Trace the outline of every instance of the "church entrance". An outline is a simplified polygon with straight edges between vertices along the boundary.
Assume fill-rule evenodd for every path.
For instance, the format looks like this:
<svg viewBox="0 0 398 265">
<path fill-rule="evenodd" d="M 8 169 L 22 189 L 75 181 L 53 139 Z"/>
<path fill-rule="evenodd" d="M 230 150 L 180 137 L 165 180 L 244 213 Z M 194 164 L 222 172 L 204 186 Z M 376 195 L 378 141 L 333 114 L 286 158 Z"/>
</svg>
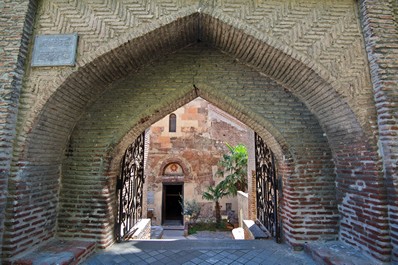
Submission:
<svg viewBox="0 0 398 265">
<path fill-rule="evenodd" d="M 180 202 L 183 195 L 183 184 L 179 183 L 177 184 L 163 184 L 163 191 L 162 214 L 162 225 L 183 225 L 182 207 Z"/>
</svg>

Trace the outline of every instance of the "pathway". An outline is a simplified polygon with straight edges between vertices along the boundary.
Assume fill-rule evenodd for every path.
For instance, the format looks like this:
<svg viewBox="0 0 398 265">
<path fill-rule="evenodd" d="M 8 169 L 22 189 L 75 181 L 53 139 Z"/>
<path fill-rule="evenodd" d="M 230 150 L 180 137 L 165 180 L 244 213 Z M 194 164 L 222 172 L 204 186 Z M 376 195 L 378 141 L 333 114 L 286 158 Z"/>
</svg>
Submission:
<svg viewBox="0 0 398 265">
<path fill-rule="evenodd" d="M 241 240 L 225 239 L 231 236 L 224 233 L 199 233 L 196 235 L 185 238 L 179 230 L 165 230 L 163 239 L 149 240 L 138 240 L 115 244 L 108 248 L 93 255 L 82 264 L 87 265 L 106 265 L 119 264 L 128 265 L 132 264 L 136 265 L 145 264 L 166 264 L 170 265 L 179 264 L 184 264 L 188 265 L 195 264 L 254 264 L 281 265 L 289 264 L 294 265 L 315 265 L 316 263 L 308 256 L 303 252 L 296 252 L 286 245 L 282 244 L 277 244 L 271 240 Z"/>
</svg>

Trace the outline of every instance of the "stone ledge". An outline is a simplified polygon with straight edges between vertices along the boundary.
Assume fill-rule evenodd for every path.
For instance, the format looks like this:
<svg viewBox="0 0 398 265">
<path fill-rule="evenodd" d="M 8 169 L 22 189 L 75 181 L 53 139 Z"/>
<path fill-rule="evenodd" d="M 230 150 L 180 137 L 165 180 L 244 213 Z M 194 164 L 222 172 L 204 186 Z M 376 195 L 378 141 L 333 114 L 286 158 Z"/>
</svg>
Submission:
<svg viewBox="0 0 398 265">
<path fill-rule="evenodd" d="M 161 239 L 163 235 L 163 229 L 164 231 L 163 227 L 159 226 L 151 226 L 151 239 Z"/>
<path fill-rule="evenodd" d="M 18 265 L 48 264 L 73 265 L 78 264 L 94 252 L 95 247 L 95 243 L 91 242 L 75 240 L 67 240 L 53 239 L 44 245 L 40 247 L 34 251 L 27 254 L 10 262 L 7 264 Z"/>
<path fill-rule="evenodd" d="M 130 233 L 125 235 L 124 238 L 129 240 L 140 239 L 150 239 L 151 237 L 151 219 L 140 219 L 133 227 Z"/>
<path fill-rule="evenodd" d="M 338 241 L 323 242 L 317 241 L 309 243 L 305 243 L 304 248 L 305 252 L 309 254 L 318 264 L 323 265 L 348 265 L 346 264 L 355 265 L 378 265 L 387 264 L 376 260 L 366 255 L 360 251 L 342 242 Z"/>
<path fill-rule="evenodd" d="M 270 238 L 269 234 L 268 234 L 264 231 L 257 225 L 255 221 L 251 220 L 243 220 L 243 226 L 245 237 L 245 239 L 266 239 Z"/>
<path fill-rule="evenodd" d="M 244 233 L 244 229 L 241 227 L 237 228 L 236 228 L 232 230 L 232 233 L 235 240 L 244 240 L 245 238 Z"/>
</svg>

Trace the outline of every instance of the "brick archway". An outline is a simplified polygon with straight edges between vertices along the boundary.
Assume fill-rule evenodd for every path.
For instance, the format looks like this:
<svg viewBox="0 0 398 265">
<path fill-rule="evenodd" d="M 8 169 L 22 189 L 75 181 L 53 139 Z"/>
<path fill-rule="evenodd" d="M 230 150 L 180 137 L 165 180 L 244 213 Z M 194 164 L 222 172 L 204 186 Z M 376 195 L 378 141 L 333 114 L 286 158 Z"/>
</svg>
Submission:
<svg viewBox="0 0 398 265">
<path fill-rule="evenodd" d="M 335 199 L 333 163 L 331 162 L 332 154 L 326 138 L 314 115 L 295 97 L 275 82 L 243 64 L 236 62 L 234 58 L 220 52 L 216 49 L 205 44 L 195 44 L 158 60 L 150 66 L 146 66 L 138 73 L 115 83 L 110 89 L 111 93 L 106 93 L 87 110 L 87 115 L 78 122 L 71 137 L 71 148 L 78 153 L 87 145 L 98 150 L 104 165 L 110 165 L 103 173 L 96 163 L 87 166 L 86 172 L 97 172 L 98 176 L 92 176 L 92 190 L 105 186 L 110 195 L 114 193 L 114 180 L 119 168 L 119 157 L 137 134 L 168 113 L 199 96 L 227 112 L 262 134 L 280 159 L 280 166 L 287 191 L 296 186 L 297 194 L 286 192 L 289 197 L 284 213 L 293 215 L 288 220 L 300 223 L 299 227 L 304 227 L 304 218 L 313 218 L 314 214 L 310 210 L 315 204 L 320 207 L 317 211 L 317 215 L 323 215 L 328 222 L 315 228 L 316 237 L 337 237 L 337 206 L 334 204 L 334 210 L 322 208 L 325 203 L 329 206 Z M 68 180 L 73 178 L 77 172 L 71 165 L 84 165 L 72 156 L 64 161 L 63 174 L 63 190 L 61 190 L 61 211 L 59 221 L 59 234 L 67 237 L 71 218 L 75 220 L 81 214 L 64 202 L 73 200 L 67 192 L 77 186 L 70 184 Z M 307 235 L 303 236 L 289 228 L 293 225 L 286 221 L 285 233 L 290 243 L 294 244 L 309 240 Z M 297 210 L 304 210 L 302 205 L 293 205 L 295 201 L 300 202 L 305 196 L 310 196 L 305 207 L 310 215 L 294 216 Z M 104 196 L 103 201 L 99 203 L 99 209 L 112 209 L 113 202 Z M 245 85 L 244 91 L 251 91 L 256 98 L 232 96 L 236 93 L 243 93 L 241 84 Z M 299 178 L 311 182 L 302 189 L 295 183 Z M 311 187 L 315 182 L 322 183 L 324 187 L 321 192 Z M 101 237 L 110 238 L 113 229 L 104 229 Z M 293 109 L 286 114 L 278 111 L 281 105 Z M 300 165 L 314 171 L 307 173 L 299 172 Z M 317 193 L 320 200 L 311 201 L 310 193 Z M 222 79 L 229 73 L 230 82 L 225 83 Z M 95 130 L 104 137 L 91 137 Z M 112 134 L 107 136 L 107 131 L 102 131 L 105 126 Z M 215 68 L 224 73 L 220 75 L 214 72 Z M 107 211 L 107 217 L 111 220 L 112 212 Z M 311 161 L 319 158 L 320 165 Z M 250 84 L 255 80 L 261 85 Z M 316 154 L 320 149 L 323 154 Z M 108 178 L 98 177 L 103 174 Z M 68 212 L 69 218 L 63 214 Z M 290 134 L 296 136 L 286 137 Z M 304 145 L 302 138 L 306 139 Z M 305 189 L 312 191 L 306 193 Z M 110 222 L 107 226 L 112 227 Z M 311 130 L 306 129 L 310 126 Z"/>
<path fill-rule="evenodd" d="M 20 172 L 13 173 L 29 180 L 12 183 L 21 193 L 38 183 L 46 183 L 30 191 L 36 199 L 27 199 L 29 205 L 33 204 L 36 212 L 45 213 L 49 223 L 41 223 L 39 228 L 29 232 L 27 238 L 17 243 L 35 245 L 56 235 L 56 216 L 59 215 L 58 235 L 65 237 L 79 236 L 97 241 L 99 245 L 106 246 L 112 241 L 110 234 L 105 232 L 98 236 L 98 231 L 108 231 L 113 223 L 111 211 L 104 211 L 101 207 L 82 213 L 75 205 L 112 205 L 113 175 L 117 173 L 110 165 L 110 153 L 118 153 L 123 147 L 125 137 L 137 134 L 162 115 L 161 111 L 172 109 L 197 95 L 198 90 L 192 89 L 192 84 L 199 88 L 201 95 L 239 119 L 243 118 L 248 125 L 258 132 L 263 131 L 272 149 L 279 147 L 279 154 L 289 154 L 284 165 L 286 172 L 285 186 L 306 188 L 297 177 L 309 174 L 311 177 L 324 175 L 327 180 L 329 192 L 334 182 L 334 167 L 331 161 L 333 155 L 337 176 L 337 196 L 342 214 L 340 237 L 351 243 L 362 236 L 373 238 L 378 242 L 384 242 L 385 233 L 356 231 L 354 237 L 347 234 L 353 225 L 362 222 L 346 218 L 345 213 L 358 210 L 351 205 L 365 204 L 365 195 L 357 184 L 363 178 L 369 177 L 378 180 L 380 167 L 376 161 L 363 163 L 363 158 L 377 149 L 373 139 L 364 132 L 349 105 L 337 91 L 338 82 L 314 62 L 290 49 L 267 38 L 259 38 L 220 17 L 216 18 L 205 14 L 194 13 L 132 39 L 92 60 L 70 75 L 45 104 L 32 129 L 20 145 L 21 151 L 14 161 L 20 168 Z M 170 98 L 166 96 L 157 102 L 137 103 L 136 115 L 127 124 L 121 125 L 117 129 L 97 130 L 97 123 L 119 119 L 105 116 L 116 114 L 101 112 L 101 108 L 116 103 L 104 101 L 104 95 L 111 94 L 114 87 L 122 91 L 127 73 L 138 71 L 138 76 L 145 77 L 146 73 L 139 70 L 148 64 L 154 63 L 159 53 L 169 54 L 196 43 L 199 34 L 201 42 L 211 46 L 202 50 L 219 50 L 229 55 L 228 66 L 243 62 L 239 67 L 249 73 L 245 78 L 256 75 L 252 80 L 259 78 L 260 73 L 266 76 L 284 99 L 296 103 L 295 109 L 280 111 L 288 115 L 301 114 L 310 121 L 302 120 L 308 131 L 285 132 L 282 127 L 274 128 L 277 123 L 269 120 L 271 114 L 259 109 L 254 109 L 244 101 L 246 86 L 240 87 L 231 93 L 206 90 L 205 86 L 216 87 L 213 80 L 211 85 L 195 82 L 195 76 L 190 76 L 191 86 L 173 92 Z M 295 223 L 304 223 L 300 216 L 299 198 L 304 198 L 309 203 L 326 203 L 327 199 L 311 200 L 311 194 L 298 194 L 293 191 L 286 194 L 286 233 L 293 245 L 315 237 L 308 233 L 294 233 Z M 332 221 L 325 219 L 325 226 L 333 226 L 320 232 L 336 237 L 336 205 L 332 203 L 329 210 Z M 297 140 L 302 138 L 301 133 L 308 133 L 308 140 L 314 140 L 312 145 L 304 146 L 294 145 L 286 139 L 288 135 Z M 88 195 L 81 194 L 81 186 L 101 186 L 97 193 Z M 103 145 L 80 141 L 85 137 L 106 139 Z M 19 205 L 8 212 L 17 211 L 24 213 L 32 211 L 27 205 Z M 320 155 L 324 157 L 320 166 L 311 159 Z M 386 207 L 383 197 L 371 202 Z M 265 91 L 253 93 L 251 100 L 261 100 L 258 96 Z M 201 56 L 185 54 L 185 58 L 199 60 Z M 359 174 L 358 167 L 367 168 L 366 176 Z M 170 80 L 168 75 L 157 74 L 159 80 Z M 11 234 L 19 228 L 16 222 L 7 233 Z M 16 244 L 6 238 L 5 245 L 12 247 Z M 375 219 L 368 225 L 378 227 L 379 220 Z M 376 183 L 371 189 L 380 190 L 384 187 Z M 62 191 L 59 199 L 58 194 L 62 174 Z M 313 151 L 320 146 L 324 146 L 321 153 Z M 317 172 L 307 172 L 306 164 Z M 308 215 L 319 215 L 319 211 L 313 210 Z M 29 238 L 29 233 L 35 234 L 33 242 Z M 97 120 L 96 112 L 105 115 Z M 146 92 L 136 91 L 142 97 Z M 91 171 L 93 166 L 101 171 Z M 75 157 L 82 161 L 75 164 Z M 60 211 L 56 211 L 60 199 Z M 316 227 L 314 221 L 308 225 Z M 95 177 L 84 181 L 87 176 Z M 295 113 L 298 108 L 304 112 Z"/>
</svg>

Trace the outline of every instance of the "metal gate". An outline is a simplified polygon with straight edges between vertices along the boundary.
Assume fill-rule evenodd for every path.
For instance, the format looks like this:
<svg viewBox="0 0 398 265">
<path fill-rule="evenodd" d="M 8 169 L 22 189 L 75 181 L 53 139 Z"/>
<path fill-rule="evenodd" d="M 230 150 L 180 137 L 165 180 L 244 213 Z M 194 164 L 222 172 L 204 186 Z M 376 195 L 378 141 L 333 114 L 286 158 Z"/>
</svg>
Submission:
<svg viewBox="0 0 398 265">
<path fill-rule="evenodd" d="M 118 210 L 116 226 L 116 238 L 119 242 L 128 238 L 133 233 L 132 229 L 138 220 L 142 218 L 142 205 L 143 195 L 144 173 L 144 157 L 145 137 L 145 133 L 144 131 L 126 151 L 122 161 L 122 168 L 121 173 L 117 181 L 117 188 L 119 205 Z"/>
<path fill-rule="evenodd" d="M 275 160 L 272 152 L 266 145 L 261 137 L 256 132 L 255 137 L 255 148 L 256 170 L 256 182 L 257 204 L 257 219 L 263 224 L 279 244 L 280 241 L 280 226 L 278 218 L 278 184 L 276 174 Z"/>
</svg>

